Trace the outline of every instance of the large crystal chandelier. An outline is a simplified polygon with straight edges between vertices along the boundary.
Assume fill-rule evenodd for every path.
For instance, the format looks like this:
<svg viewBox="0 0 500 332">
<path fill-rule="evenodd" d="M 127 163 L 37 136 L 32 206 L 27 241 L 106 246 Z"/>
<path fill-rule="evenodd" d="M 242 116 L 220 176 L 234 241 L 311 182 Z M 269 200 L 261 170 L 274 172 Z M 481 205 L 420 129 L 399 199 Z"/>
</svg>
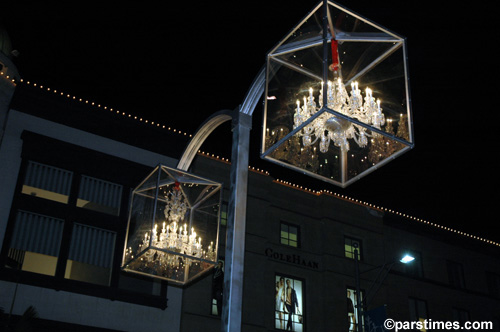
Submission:
<svg viewBox="0 0 500 332">
<path fill-rule="evenodd" d="M 413 147 L 412 123 L 405 38 L 330 0 L 322 0 L 267 54 L 261 157 L 272 162 L 339 186 L 345 187 L 382 166 Z"/>
<path fill-rule="evenodd" d="M 162 166 L 158 166 L 144 182 L 134 190 L 129 225 L 129 236 L 124 254 L 123 267 L 125 271 L 148 275 L 184 284 L 207 271 L 216 264 L 220 201 L 220 184 L 177 170 Z"/>
<path fill-rule="evenodd" d="M 336 146 L 345 151 L 350 150 L 348 139 L 353 139 L 359 147 L 366 147 L 368 143 L 367 136 L 371 137 L 366 128 L 362 126 L 326 112 L 318 116 L 316 120 L 303 127 L 301 132 L 302 138 L 302 142 L 305 147 L 314 145 L 319 139 L 319 150 L 323 153 L 327 152 L 331 142 Z M 380 105 L 380 100 L 375 101 L 370 88 L 366 88 L 364 101 L 357 82 L 351 83 L 351 92 L 349 96 L 341 78 L 334 82 L 328 81 L 327 88 L 327 107 L 335 111 L 355 119 L 378 129 L 385 124 L 385 118 Z M 306 99 L 304 95 L 302 107 L 297 99 L 297 107 L 294 116 L 294 129 L 300 126 L 317 112 L 323 108 L 323 91 L 324 83 L 322 83 L 318 100 L 319 102 L 319 108 L 313 95 L 313 88 L 309 88 L 309 95 Z"/>
</svg>

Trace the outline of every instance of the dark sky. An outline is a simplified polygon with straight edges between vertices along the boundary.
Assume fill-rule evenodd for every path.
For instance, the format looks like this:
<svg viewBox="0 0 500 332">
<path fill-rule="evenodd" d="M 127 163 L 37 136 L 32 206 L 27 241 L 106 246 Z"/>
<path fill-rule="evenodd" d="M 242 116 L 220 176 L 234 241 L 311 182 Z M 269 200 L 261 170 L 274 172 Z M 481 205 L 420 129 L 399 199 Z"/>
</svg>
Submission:
<svg viewBox="0 0 500 332">
<path fill-rule="evenodd" d="M 121 2 L 111 8 L 89 2 L 72 1 L 52 5 L 46 2 L 3 4 L 0 24 L 6 28 L 19 55 L 14 60 L 23 78 L 87 99 L 94 100 L 110 107 L 165 123 L 191 134 L 210 114 L 223 109 L 234 109 L 242 102 L 251 83 L 264 63 L 266 53 L 316 5 L 316 1 L 255 0 L 246 2 L 220 1 L 169 2 L 165 7 L 151 1 Z M 345 189 L 311 179 L 259 159 L 255 142 L 252 147 L 251 163 L 268 170 L 272 176 L 317 189 L 325 189 L 493 240 L 500 241 L 500 232 L 494 230 L 499 178 L 497 167 L 498 139 L 498 53 L 494 46 L 500 35 L 491 4 L 470 4 L 468 8 L 451 1 L 449 7 L 436 7 L 437 1 L 374 1 L 338 1 L 342 5 L 407 38 L 415 138 L 415 148 Z M 262 108 L 255 111 L 252 135 L 259 136 Z M 227 126 L 217 129 L 227 138 L 222 153 L 230 150 L 230 132 Z"/>
</svg>

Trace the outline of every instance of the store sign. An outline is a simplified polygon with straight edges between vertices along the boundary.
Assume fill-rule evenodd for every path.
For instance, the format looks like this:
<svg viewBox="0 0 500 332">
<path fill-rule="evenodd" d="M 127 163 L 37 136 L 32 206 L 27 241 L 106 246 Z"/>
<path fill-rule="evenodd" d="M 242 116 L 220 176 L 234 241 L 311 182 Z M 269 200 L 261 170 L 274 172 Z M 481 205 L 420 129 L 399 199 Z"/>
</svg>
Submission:
<svg viewBox="0 0 500 332">
<path fill-rule="evenodd" d="M 291 254 L 283 253 L 276 251 L 271 248 L 265 248 L 265 255 L 271 259 L 288 263 L 307 267 L 313 269 L 319 269 L 319 263 L 315 261 L 307 259 L 298 254 Z"/>
</svg>

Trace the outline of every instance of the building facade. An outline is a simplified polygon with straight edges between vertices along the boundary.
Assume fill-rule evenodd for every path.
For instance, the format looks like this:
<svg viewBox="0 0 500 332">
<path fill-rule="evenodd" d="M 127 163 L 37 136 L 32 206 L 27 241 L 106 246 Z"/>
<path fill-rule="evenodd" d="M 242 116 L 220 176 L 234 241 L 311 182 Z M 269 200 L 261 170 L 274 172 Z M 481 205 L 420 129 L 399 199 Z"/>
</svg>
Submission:
<svg viewBox="0 0 500 332">
<path fill-rule="evenodd" d="M 120 269 L 125 241 L 131 190 L 159 163 L 174 167 L 191 136 L 163 125 L 18 79 L 13 81 L 2 71 L 2 137 L 0 149 L 0 306 L 15 321 L 31 305 L 38 311 L 39 318 L 33 322 L 40 331 L 219 331 L 221 323 L 216 291 L 215 270 L 185 287 L 172 286 L 165 281 L 125 273 Z M 275 178 L 265 171 L 251 168 L 249 173 L 242 331 L 351 331 L 360 323 L 357 315 L 356 264 L 354 248 L 358 250 L 360 295 L 366 311 L 382 309 L 385 316 L 398 321 L 464 321 L 492 322 L 494 331 L 499 329 L 500 307 L 500 244 L 390 211 L 326 191 L 312 191 Z M 219 259 L 224 262 L 226 213 L 230 165 L 228 160 L 200 152 L 194 160 L 190 172 L 224 184 L 220 234 Z M 416 258 L 412 264 L 402 265 L 396 259 L 403 253 L 409 253 Z M 364 321 L 367 332 L 373 322 Z"/>
</svg>

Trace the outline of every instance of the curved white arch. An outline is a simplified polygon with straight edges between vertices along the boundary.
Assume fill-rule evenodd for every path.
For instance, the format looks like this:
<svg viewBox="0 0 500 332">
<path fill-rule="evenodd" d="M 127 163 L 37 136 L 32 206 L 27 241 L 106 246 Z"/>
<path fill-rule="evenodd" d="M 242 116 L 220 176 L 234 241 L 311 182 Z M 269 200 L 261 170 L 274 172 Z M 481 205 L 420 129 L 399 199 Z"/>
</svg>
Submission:
<svg viewBox="0 0 500 332">
<path fill-rule="evenodd" d="M 193 159 L 206 139 L 217 127 L 223 123 L 232 119 L 231 111 L 227 110 L 223 110 L 218 112 L 214 114 L 205 121 L 200 127 L 187 146 L 177 166 L 177 169 L 187 171 L 189 168 Z"/>
<path fill-rule="evenodd" d="M 182 156 L 178 163 L 177 168 L 181 170 L 187 171 L 189 168 L 193 159 L 203 143 L 210 134 L 221 124 L 232 119 L 232 111 L 225 110 L 215 113 L 202 124 L 193 137 L 184 151 Z M 254 80 L 239 110 L 240 113 L 246 114 L 251 117 L 259 100 L 264 92 L 265 80 L 265 67 L 260 70 L 260 71 Z"/>
</svg>

